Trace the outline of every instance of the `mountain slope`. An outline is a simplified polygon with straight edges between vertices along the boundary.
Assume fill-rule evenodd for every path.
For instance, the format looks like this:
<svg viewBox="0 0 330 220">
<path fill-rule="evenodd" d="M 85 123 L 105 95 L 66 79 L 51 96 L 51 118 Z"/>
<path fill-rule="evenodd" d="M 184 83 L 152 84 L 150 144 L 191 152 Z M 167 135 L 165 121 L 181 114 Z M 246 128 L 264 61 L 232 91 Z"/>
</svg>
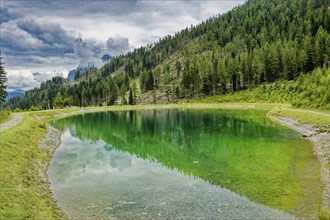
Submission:
<svg viewBox="0 0 330 220">
<path fill-rule="evenodd" d="M 79 106 L 94 105 L 110 105 L 120 103 L 162 103 L 175 102 L 181 99 L 199 98 L 235 92 L 240 90 L 253 89 L 265 84 L 296 79 L 302 74 L 308 74 L 316 68 L 330 68 L 330 14 L 329 3 L 325 0 L 273 0 L 269 1 L 257 0 L 251 0 L 229 12 L 209 19 L 196 26 L 184 29 L 172 36 L 165 36 L 156 43 L 139 48 L 127 54 L 116 57 L 99 69 L 97 74 L 74 83 L 64 83 L 55 89 L 47 87 L 29 91 L 23 101 L 18 101 L 16 106 L 23 108 L 28 108 L 33 105 L 45 108 L 54 106 L 73 105 Z M 324 109 L 329 107 L 323 105 L 316 108 Z M 68 99 L 64 104 L 63 96 Z M 48 105 L 39 103 L 49 103 Z"/>
</svg>

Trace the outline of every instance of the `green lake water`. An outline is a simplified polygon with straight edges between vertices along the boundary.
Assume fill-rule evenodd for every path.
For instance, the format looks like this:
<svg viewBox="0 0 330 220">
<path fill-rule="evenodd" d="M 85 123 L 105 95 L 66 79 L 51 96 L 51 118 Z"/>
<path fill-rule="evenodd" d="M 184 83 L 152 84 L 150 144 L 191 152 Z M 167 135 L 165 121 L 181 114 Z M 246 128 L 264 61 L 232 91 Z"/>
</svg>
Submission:
<svg viewBox="0 0 330 220">
<path fill-rule="evenodd" d="M 316 217 L 321 201 L 320 164 L 314 155 L 312 144 L 295 132 L 269 121 L 266 117 L 266 111 L 260 110 L 146 110 L 143 111 L 107 112 L 86 114 L 55 121 L 54 126 L 62 130 L 61 145 L 55 152 L 48 170 L 49 178 L 54 195 L 60 205 L 70 218 L 119 219 L 220 219 L 228 218 L 243 219 L 288 219 L 296 217 Z"/>
</svg>

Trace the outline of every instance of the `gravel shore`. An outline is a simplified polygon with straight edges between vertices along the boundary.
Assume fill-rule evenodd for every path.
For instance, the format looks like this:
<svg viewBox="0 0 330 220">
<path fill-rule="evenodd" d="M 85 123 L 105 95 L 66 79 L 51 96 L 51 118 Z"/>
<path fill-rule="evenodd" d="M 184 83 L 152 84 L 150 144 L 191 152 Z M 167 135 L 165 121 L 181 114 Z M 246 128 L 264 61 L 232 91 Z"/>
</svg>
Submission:
<svg viewBox="0 0 330 220">
<path fill-rule="evenodd" d="M 43 148 L 47 150 L 48 158 L 50 158 L 46 161 L 42 161 L 37 168 L 40 178 L 42 178 L 44 185 L 44 187 L 50 196 L 52 197 L 53 203 L 57 208 L 58 212 L 63 216 L 63 219 L 66 219 L 67 217 L 63 210 L 59 205 L 55 198 L 50 186 L 50 183 L 48 179 L 48 175 L 47 173 L 48 167 L 55 151 L 60 145 L 61 143 L 61 132 L 53 127 L 52 126 L 48 126 L 48 130 L 46 135 L 42 141 L 40 142 L 39 147 Z"/>
</svg>

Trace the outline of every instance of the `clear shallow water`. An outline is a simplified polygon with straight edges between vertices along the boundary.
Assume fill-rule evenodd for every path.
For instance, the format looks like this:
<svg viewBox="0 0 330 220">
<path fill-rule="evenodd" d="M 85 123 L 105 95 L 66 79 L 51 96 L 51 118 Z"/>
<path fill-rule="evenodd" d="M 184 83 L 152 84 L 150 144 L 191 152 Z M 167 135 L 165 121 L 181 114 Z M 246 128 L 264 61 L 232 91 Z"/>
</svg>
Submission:
<svg viewBox="0 0 330 220">
<path fill-rule="evenodd" d="M 317 211 L 321 198 L 321 186 L 319 182 L 319 163 L 313 156 L 311 144 L 292 131 L 275 125 L 265 119 L 265 112 L 253 110 L 227 111 L 186 111 L 164 110 L 158 111 L 117 112 L 87 114 L 56 121 L 55 125 L 63 130 L 62 143 L 55 153 L 48 171 L 52 189 L 57 200 L 71 218 L 116 218 L 120 219 L 163 218 L 203 219 L 218 218 L 283 218 L 290 218 L 289 214 L 299 216 L 311 216 Z"/>
</svg>

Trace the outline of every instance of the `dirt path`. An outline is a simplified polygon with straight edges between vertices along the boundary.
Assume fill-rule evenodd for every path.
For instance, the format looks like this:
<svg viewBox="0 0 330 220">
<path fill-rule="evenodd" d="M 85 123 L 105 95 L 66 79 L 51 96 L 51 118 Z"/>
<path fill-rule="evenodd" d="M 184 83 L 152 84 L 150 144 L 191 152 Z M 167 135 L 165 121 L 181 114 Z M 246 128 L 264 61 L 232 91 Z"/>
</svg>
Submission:
<svg viewBox="0 0 330 220">
<path fill-rule="evenodd" d="M 13 116 L 14 117 L 10 120 L 4 123 L 0 124 L 0 132 L 2 132 L 7 129 L 12 127 L 19 123 L 22 119 L 23 118 L 22 113 L 14 113 Z"/>
</svg>

